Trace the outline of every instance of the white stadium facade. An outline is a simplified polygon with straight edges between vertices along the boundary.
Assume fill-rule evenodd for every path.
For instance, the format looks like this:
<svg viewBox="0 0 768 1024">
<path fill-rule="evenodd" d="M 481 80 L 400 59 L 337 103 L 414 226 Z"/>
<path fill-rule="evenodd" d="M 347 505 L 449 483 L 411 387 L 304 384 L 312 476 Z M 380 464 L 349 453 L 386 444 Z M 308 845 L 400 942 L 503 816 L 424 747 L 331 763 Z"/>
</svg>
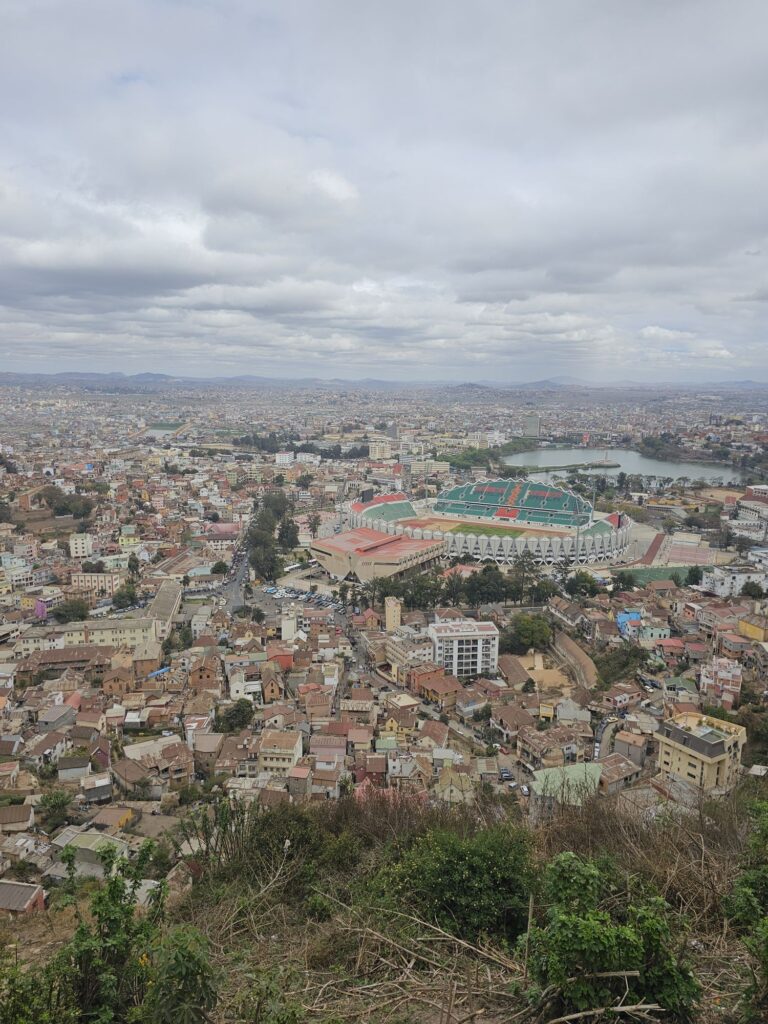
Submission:
<svg viewBox="0 0 768 1024">
<path fill-rule="evenodd" d="M 384 534 L 444 543 L 445 556 L 493 562 L 500 565 L 512 563 L 523 552 L 529 552 L 539 565 L 553 565 L 564 560 L 573 565 L 603 564 L 621 561 L 629 547 L 632 522 L 624 513 L 597 513 L 590 503 L 574 492 L 535 481 L 502 479 L 476 481 L 446 489 L 431 502 L 412 503 L 405 494 L 381 494 L 366 502 L 354 502 L 347 511 L 351 528 L 366 527 Z"/>
</svg>

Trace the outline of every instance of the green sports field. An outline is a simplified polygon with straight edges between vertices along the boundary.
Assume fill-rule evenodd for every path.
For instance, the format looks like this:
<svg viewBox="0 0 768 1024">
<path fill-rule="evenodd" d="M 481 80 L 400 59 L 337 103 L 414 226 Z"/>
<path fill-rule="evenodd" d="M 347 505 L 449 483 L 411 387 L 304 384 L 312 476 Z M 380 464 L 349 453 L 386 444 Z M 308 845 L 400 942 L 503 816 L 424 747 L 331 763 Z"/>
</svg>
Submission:
<svg viewBox="0 0 768 1024">
<path fill-rule="evenodd" d="M 517 537 L 525 532 L 529 533 L 533 531 L 525 531 L 521 529 L 502 526 L 487 525 L 482 523 L 465 523 L 459 522 L 444 526 L 444 532 L 462 533 L 473 535 Z"/>
</svg>

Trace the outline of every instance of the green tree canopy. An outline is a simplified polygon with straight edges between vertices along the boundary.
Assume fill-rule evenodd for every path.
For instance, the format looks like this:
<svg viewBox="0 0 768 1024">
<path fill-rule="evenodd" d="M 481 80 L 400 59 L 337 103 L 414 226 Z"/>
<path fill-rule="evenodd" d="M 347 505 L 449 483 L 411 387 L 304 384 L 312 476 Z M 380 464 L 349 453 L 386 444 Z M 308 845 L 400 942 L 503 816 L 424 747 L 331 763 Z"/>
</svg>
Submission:
<svg viewBox="0 0 768 1024">
<path fill-rule="evenodd" d="M 385 891 L 391 891 L 419 913 L 448 931 L 474 942 L 482 933 L 514 940 L 525 927 L 529 887 L 533 878 L 528 835 L 522 830 L 506 824 L 490 828 L 467 838 L 448 832 L 431 832 L 415 843 L 398 864 L 382 873 L 378 882 Z"/>
<path fill-rule="evenodd" d="M 217 728 L 221 731 L 231 733 L 240 731 L 249 725 L 254 715 L 254 707 L 251 701 L 241 698 L 232 705 L 224 710 L 217 718 Z"/>
<path fill-rule="evenodd" d="M 61 623 L 65 623 L 73 621 L 81 621 L 87 619 L 89 615 L 89 608 L 88 604 L 84 599 L 78 598 L 72 598 L 62 602 L 54 608 L 52 613 L 54 618 Z"/>
<path fill-rule="evenodd" d="M 542 650 L 548 646 L 551 640 L 552 634 L 550 623 L 543 615 L 522 613 L 514 617 L 509 627 L 502 631 L 499 646 L 500 653 L 524 654 L 532 648 Z"/>
</svg>

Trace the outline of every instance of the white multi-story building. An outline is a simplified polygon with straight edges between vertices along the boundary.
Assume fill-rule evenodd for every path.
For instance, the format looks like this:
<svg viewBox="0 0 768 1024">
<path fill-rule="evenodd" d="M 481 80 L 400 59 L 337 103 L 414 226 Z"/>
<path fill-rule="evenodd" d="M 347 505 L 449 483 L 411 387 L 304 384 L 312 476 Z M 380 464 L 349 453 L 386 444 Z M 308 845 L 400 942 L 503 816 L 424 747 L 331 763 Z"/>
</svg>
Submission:
<svg viewBox="0 0 768 1024">
<path fill-rule="evenodd" d="M 754 582 L 765 590 L 766 578 L 766 572 L 753 565 L 731 565 L 727 566 L 714 566 L 703 572 L 701 588 L 720 597 L 734 597 L 741 595 L 744 585 L 748 582 Z"/>
<path fill-rule="evenodd" d="M 290 466 L 295 462 L 295 457 L 293 451 L 285 451 L 275 453 L 275 466 L 286 467 Z"/>
<path fill-rule="evenodd" d="M 387 459 L 391 458 L 392 452 L 392 444 L 390 439 L 386 438 L 373 438 L 368 442 L 369 452 L 369 456 L 372 460 L 381 459 Z"/>
<path fill-rule="evenodd" d="M 75 533 L 70 535 L 69 540 L 69 544 L 70 554 L 73 559 L 80 559 L 89 558 L 93 553 L 93 536 L 87 533 Z"/>
<path fill-rule="evenodd" d="M 433 660 L 450 674 L 460 678 L 475 676 L 495 676 L 497 671 L 498 657 L 499 632 L 495 624 L 488 622 L 477 622 L 466 619 L 459 619 L 434 623 L 428 627 L 427 632 L 433 644 Z"/>
</svg>

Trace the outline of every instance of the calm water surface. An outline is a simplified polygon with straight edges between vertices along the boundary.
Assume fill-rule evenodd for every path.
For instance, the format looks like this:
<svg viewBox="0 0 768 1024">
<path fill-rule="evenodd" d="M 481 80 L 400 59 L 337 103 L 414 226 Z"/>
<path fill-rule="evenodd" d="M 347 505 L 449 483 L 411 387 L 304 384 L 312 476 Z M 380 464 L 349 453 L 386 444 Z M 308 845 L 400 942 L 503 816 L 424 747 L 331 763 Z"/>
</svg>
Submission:
<svg viewBox="0 0 768 1024">
<path fill-rule="evenodd" d="M 554 476 L 563 476 L 562 472 L 547 472 L 548 467 L 606 460 L 621 464 L 615 468 L 599 468 L 583 471 L 613 476 L 622 471 L 631 475 L 638 474 L 643 476 L 670 477 L 674 480 L 684 477 L 694 480 L 702 479 L 708 482 L 719 482 L 742 481 L 747 475 L 731 466 L 699 462 L 679 462 L 651 459 L 632 450 L 619 449 L 571 448 L 545 448 L 504 457 L 503 462 L 509 466 L 530 466 L 541 467 L 541 472 L 532 470 L 531 475 L 546 480 Z"/>
</svg>

